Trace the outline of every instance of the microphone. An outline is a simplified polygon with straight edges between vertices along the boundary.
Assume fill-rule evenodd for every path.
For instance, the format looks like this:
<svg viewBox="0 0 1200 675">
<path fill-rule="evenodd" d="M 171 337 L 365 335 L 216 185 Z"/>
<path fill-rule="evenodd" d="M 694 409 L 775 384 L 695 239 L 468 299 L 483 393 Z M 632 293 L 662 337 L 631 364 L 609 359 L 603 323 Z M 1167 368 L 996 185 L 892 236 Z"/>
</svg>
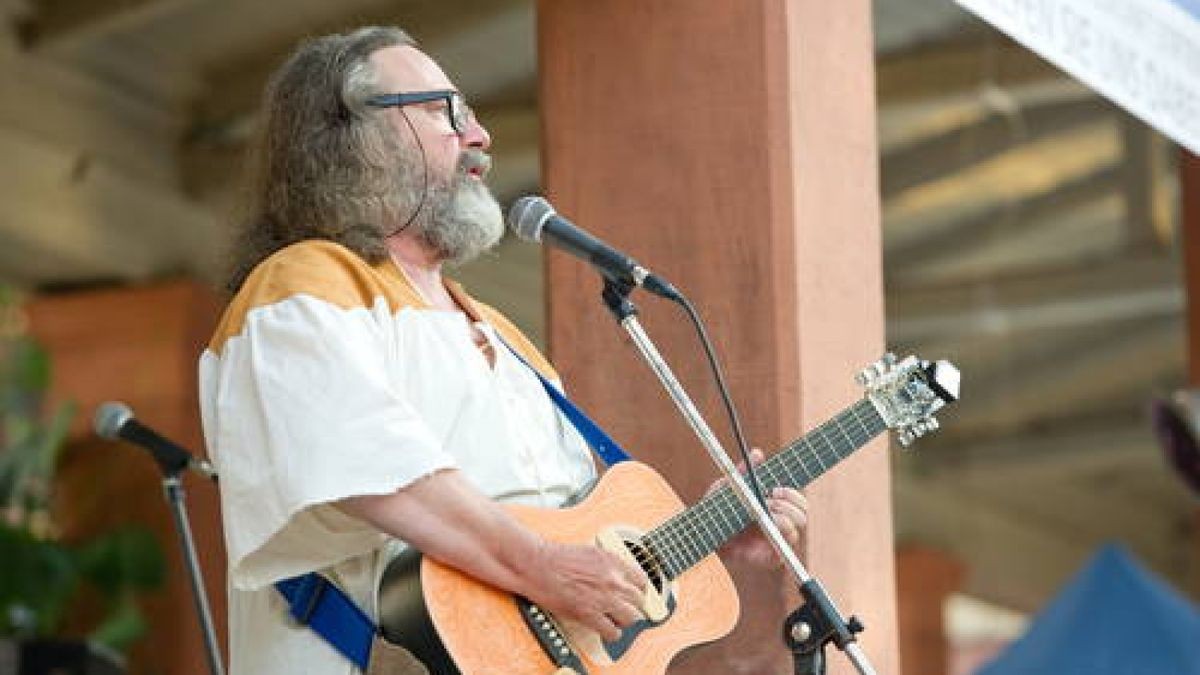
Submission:
<svg viewBox="0 0 1200 675">
<path fill-rule="evenodd" d="M 559 215 L 546 199 L 536 196 L 524 196 L 515 201 L 508 213 L 507 224 L 520 239 L 540 243 L 544 241 L 592 264 L 603 275 L 613 281 L 643 288 L 650 292 L 665 298 L 678 301 L 681 295 L 670 283 L 641 266 L 635 260 L 598 239 Z"/>
<path fill-rule="evenodd" d="M 123 439 L 149 451 L 166 474 L 177 474 L 185 469 L 190 469 L 212 480 L 217 480 L 217 473 L 208 461 L 194 456 L 186 450 L 136 420 L 130 407 L 121 402 L 106 402 L 97 408 L 94 417 L 94 430 L 101 437 L 113 440 Z"/>
</svg>

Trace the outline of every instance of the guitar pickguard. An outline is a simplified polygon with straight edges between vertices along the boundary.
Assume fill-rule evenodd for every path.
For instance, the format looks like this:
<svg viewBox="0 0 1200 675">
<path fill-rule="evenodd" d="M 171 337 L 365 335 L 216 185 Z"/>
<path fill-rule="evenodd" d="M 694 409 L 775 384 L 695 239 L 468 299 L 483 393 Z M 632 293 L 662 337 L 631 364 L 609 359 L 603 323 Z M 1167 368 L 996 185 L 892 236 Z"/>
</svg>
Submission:
<svg viewBox="0 0 1200 675">
<path fill-rule="evenodd" d="M 618 661 L 631 647 L 635 639 L 644 631 L 657 626 L 669 619 L 676 606 L 674 595 L 668 595 L 666 604 L 668 611 L 668 616 L 660 621 L 652 621 L 648 619 L 640 620 L 623 630 L 621 637 L 617 641 L 603 643 L 605 651 L 611 661 Z"/>
</svg>

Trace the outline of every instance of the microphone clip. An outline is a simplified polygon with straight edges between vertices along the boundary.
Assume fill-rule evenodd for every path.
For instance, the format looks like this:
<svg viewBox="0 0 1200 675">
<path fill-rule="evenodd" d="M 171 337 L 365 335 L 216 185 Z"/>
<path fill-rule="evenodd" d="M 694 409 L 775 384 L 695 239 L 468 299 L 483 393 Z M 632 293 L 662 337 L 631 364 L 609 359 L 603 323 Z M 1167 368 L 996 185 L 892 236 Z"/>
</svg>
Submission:
<svg viewBox="0 0 1200 675">
<path fill-rule="evenodd" d="M 626 280 L 617 279 L 609 275 L 603 275 L 604 285 L 601 295 L 604 303 L 619 324 L 623 324 L 628 318 L 637 316 L 638 310 L 633 302 L 629 300 L 629 296 L 637 286 Z"/>
</svg>

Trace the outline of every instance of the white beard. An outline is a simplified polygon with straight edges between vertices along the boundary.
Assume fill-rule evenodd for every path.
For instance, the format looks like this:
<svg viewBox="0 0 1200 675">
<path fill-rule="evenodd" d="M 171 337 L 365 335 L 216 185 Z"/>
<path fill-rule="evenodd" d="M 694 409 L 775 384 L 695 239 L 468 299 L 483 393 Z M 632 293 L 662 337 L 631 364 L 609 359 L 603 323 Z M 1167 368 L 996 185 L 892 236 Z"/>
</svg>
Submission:
<svg viewBox="0 0 1200 675">
<path fill-rule="evenodd" d="M 462 264 L 474 259 L 497 244 L 503 236 L 504 222 L 499 204 L 483 181 L 459 168 L 449 186 L 430 186 L 428 218 L 421 218 L 419 232 L 421 238 L 451 264 Z"/>
</svg>

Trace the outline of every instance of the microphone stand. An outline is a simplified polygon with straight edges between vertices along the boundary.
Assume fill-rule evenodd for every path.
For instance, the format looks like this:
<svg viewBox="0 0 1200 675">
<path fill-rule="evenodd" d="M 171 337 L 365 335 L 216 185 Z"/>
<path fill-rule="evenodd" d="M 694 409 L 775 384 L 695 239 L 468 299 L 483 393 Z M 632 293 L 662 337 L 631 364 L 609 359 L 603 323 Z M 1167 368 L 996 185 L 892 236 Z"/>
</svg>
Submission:
<svg viewBox="0 0 1200 675">
<path fill-rule="evenodd" d="M 793 653 L 794 667 L 796 675 L 820 675 L 825 673 L 824 647 L 831 641 L 844 652 L 861 675 L 877 674 L 854 636 L 864 628 L 856 618 L 845 619 L 818 580 L 811 576 L 737 470 L 718 440 L 637 319 L 638 308 L 627 298 L 635 287 L 628 283 L 614 280 L 606 275 L 602 298 L 618 323 L 627 331 L 641 355 L 656 375 L 717 466 L 726 477 L 736 496 L 751 515 L 798 583 L 804 604 L 786 618 L 784 625 L 784 641 Z"/>
<path fill-rule="evenodd" d="M 163 474 L 162 483 L 164 494 L 173 514 L 185 565 L 187 570 L 194 604 L 200 621 L 205 647 L 208 669 L 211 675 L 224 675 L 224 671 L 210 609 L 203 582 L 202 572 L 199 565 L 185 504 L 185 493 L 181 475 L 187 466 L 172 466 L 159 460 L 158 464 Z"/>
</svg>

